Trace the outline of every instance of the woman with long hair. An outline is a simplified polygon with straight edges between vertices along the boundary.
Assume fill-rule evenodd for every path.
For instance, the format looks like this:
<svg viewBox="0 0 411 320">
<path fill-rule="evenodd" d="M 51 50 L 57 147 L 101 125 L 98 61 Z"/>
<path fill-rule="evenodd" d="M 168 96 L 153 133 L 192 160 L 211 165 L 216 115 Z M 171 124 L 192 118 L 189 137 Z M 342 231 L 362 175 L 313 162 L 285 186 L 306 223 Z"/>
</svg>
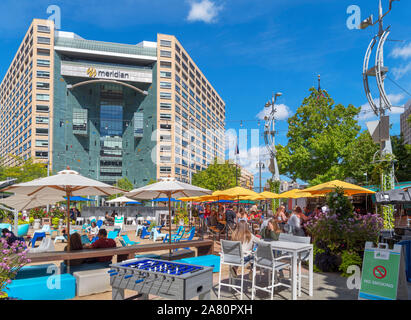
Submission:
<svg viewBox="0 0 411 320">
<path fill-rule="evenodd" d="M 247 214 L 244 208 L 242 206 L 239 211 L 239 214 L 237 220 L 238 222 L 243 221 L 247 222 L 248 218 L 247 219 Z"/>
<path fill-rule="evenodd" d="M 266 227 L 264 229 L 262 235 L 264 239 L 269 239 L 275 241 L 277 241 L 279 238 L 279 234 L 281 233 L 281 229 L 278 224 L 276 219 L 272 218 L 268 221 L 268 222 Z"/>
<path fill-rule="evenodd" d="M 280 228 L 284 231 L 284 227 L 288 220 L 288 219 L 285 213 L 285 206 L 281 205 L 277 208 L 275 215 L 274 216 Z"/>
<path fill-rule="evenodd" d="M 83 246 L 80 234 L 76 232 L 70 235 L 70 251 L 83 250 Z M 76 259 L 74 260 L 70 260 L 70 266 L 75 266 L 83 264 L 86 261 L 83 259 Z M 67 251 L 67 245 L 64 249 L 64 251 Z M 67 261 L 65 261 L 64 262 L 67 266 Z"/>
</svg>

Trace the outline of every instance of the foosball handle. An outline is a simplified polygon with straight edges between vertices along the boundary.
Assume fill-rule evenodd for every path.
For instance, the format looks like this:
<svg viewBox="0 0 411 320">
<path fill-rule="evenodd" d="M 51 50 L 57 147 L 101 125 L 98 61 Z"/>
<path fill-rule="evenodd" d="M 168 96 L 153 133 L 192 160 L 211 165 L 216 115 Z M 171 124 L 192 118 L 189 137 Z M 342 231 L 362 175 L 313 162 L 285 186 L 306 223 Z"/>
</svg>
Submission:
<svg viewBox="0 0 411 320">
<path fill-rule="evenodd" d="M 141 280 L 136 280 L 135 282 L 136 284 L 139 283 L 143 282 L 145 280 L 143 279 L 139 279 Z"/>
<path fill-rule="evenodd" d="M 128 275 L 124 276 L 124 279 L 127 279 L 133 277 L 133 275 Z"/>
<path fill-rule="evenodd" d="M 114 276 L 118 274 L 118 272 L 114 272 L 109 274 L 111 275 L 109 276 Z"/>
</svg>

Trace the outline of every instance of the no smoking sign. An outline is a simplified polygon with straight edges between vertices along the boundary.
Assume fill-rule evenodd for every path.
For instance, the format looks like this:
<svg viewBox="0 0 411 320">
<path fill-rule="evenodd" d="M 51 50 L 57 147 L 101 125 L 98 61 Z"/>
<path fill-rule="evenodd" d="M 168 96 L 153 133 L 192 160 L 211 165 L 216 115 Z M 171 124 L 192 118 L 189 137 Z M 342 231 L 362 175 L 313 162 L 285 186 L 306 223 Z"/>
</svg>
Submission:
<svg viewBox="0 0 411 320">
<path fill-rule="evenodd" d="M 373 270 L 373 274 L 377 279 L 381 279 L 385 278 L 387 274 L 387 270 L 382 266 L 376 266 Z"/>
</svg>

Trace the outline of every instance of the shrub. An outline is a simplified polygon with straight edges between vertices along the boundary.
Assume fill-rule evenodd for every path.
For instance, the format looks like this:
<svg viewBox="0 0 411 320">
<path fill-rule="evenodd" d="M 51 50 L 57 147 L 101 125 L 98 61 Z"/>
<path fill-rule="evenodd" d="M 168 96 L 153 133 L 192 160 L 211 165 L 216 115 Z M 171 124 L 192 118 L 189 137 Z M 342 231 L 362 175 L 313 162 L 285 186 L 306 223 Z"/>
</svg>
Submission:
<svg viewBox="0 0 411 320">
<path fill-rule="evenodd" d="M 46 213 L 44 209 L 36 208 L 30 210 L 30 216 L 34 218 L 35 219 L 40 219 L 46 216 Z"/>
<path fill-rule="evenodd" d="M 0 248 L 2 260 L 0 262 L 0 297 L 5 295 L 4 291 L 9 283 L 10 284 L 15 277 L 18 271 L 26 264 L 30 262 L 30 259 L 27 259 L 26 256 L 27 250 L 24 241 L 16 241 L 10 245 L 7 242 L 7 238 L 0 238 Z"/>
<path fill-rule="evenodd" d="M 182 208 L 178 208 L 180 209 L 177 209 L 176 214 L 174 219 L 174 223 L 178 225 L 180 220 L 184 220 L 184 223 L 185 225 L 189 223 L 188 213 L 186 209 Z"/>
<path fill-rule="evenodd" d="M 361 269 L 362 264 L 362 260 L 360 256 L 357 252 L 353 251 L 347 251 L 349 250 L 342 252 L 341 258 L 342 260 L 340 265 L 338 269 L 342 272 L 342 276 L 347 277 L 351 275 L 347 273 L 347 271 L 348 267 L 352 265 L 356 265 L 360 267 Z"/>
</svg>

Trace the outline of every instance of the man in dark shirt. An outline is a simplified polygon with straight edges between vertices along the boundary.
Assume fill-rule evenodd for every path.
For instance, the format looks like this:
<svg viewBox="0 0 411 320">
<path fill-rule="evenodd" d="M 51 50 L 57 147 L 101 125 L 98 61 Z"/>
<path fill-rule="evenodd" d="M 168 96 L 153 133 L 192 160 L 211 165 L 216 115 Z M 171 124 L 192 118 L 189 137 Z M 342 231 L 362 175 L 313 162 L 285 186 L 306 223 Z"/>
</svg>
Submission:
<svg viewBox="0 0 411 320">
<path fill-rule="evenodd" d="M 236 213 L 233 210 L 233 209 L 232 205 L 229 205 L 228 209 L 225 214 L 226 218 L 226 224 L 232 228 L 234 226 L 236 217 Z"/>
<path fill-rule="evenodd" d="M 93 244 L 89 244 L 84 246 L 86 248 L 96 249 L 105 248 L 112 248 L 116 247 L 116 242 L 112 239 L 107 239 L 107 231 L 104 229 L 100 229 L 98 233 L 98 240 L 96 240 Z M 112 260 L 112 256 L 107 256 L 105 257 L 100 257 L 96 258 L 96 262 L 109 262 Z"/>
</svg>

